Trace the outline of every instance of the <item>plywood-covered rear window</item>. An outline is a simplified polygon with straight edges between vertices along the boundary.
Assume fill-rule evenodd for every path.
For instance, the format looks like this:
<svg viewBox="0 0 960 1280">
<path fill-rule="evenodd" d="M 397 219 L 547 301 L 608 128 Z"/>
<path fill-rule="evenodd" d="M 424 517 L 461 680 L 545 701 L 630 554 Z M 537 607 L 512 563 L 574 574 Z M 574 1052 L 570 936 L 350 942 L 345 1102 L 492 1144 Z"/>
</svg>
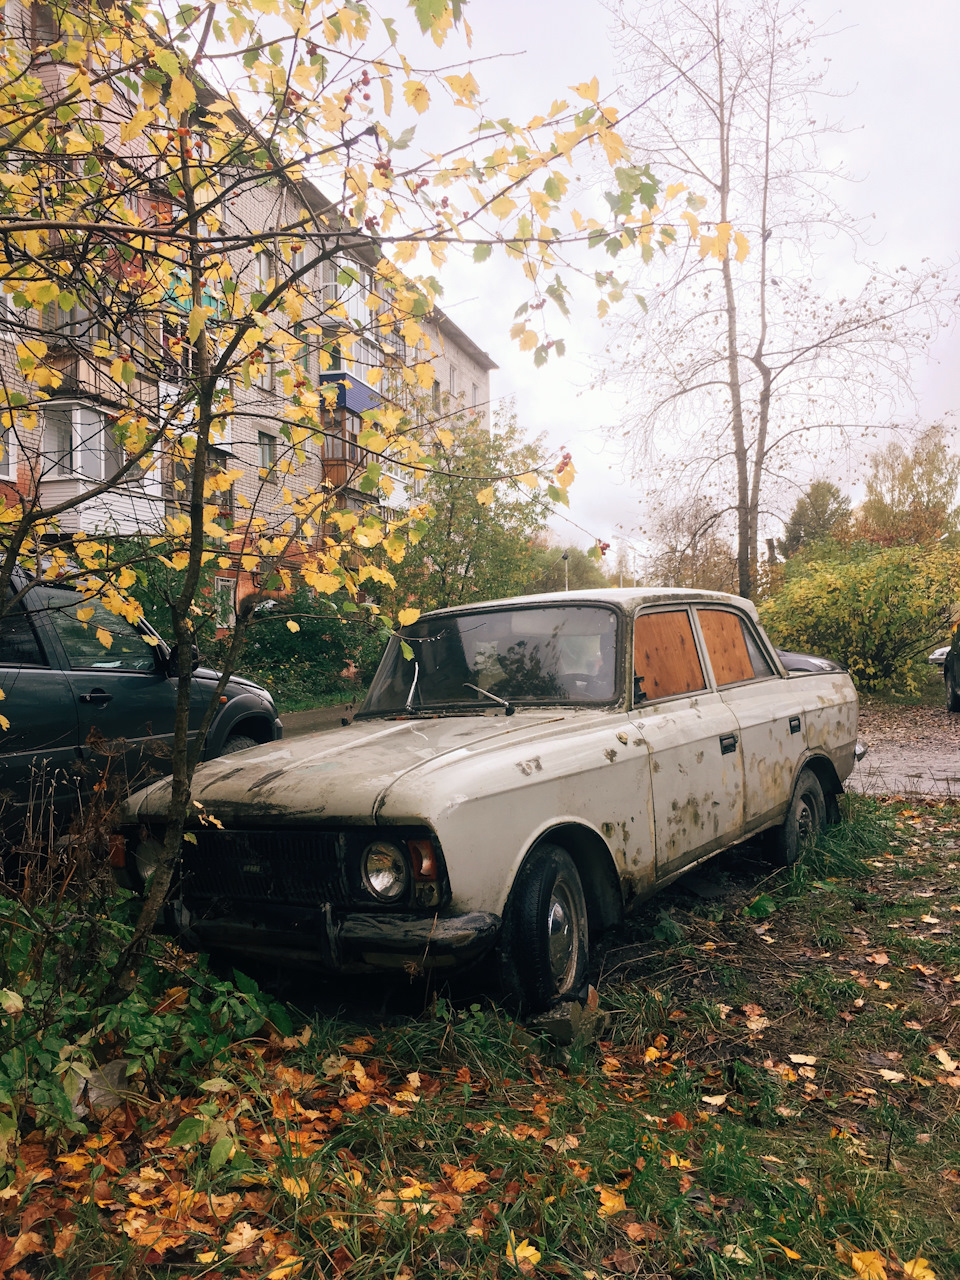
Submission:
<svg viewBox="0 0 960 1280">
<path fill-rule="evenodd" d="M 703 690 L 706 685 L 689 617 L 686 611 L 673 610 L 640 614 L 635 620 L 634 639 L 635 701 L 648 700 Z"/>
<path fill-rule="evenodd" d="M 698 618 L 717 685 L 721 686 L 769 677 L 774 673 L 745 622 L 739 615 L 721 609 L 698 609 Z"/>
</svg>

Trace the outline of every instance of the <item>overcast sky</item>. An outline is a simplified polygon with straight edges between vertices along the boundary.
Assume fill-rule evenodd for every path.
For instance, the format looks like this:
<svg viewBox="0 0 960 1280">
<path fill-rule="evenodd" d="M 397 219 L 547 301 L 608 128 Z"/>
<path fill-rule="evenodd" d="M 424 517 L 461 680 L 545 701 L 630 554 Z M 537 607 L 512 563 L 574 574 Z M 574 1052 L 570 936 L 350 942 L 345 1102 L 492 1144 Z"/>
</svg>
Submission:
<svg viewBox="0 0 960 1280">
<path fill-rule="evenodd" d="M 836 33 L 822 51 L 831 57 L 829 79 L 832 89 L 848 95 L 834 107 L 849 131 L 832 146 L 860 180 L 845 187 L 845 202 L 854 214 L 871 216 L 872 256 L 889 266 L 917 264 L 924 255 L 945 262 L 956 254 L 956 199 L 960 184 L 960 151 L 954 135 L 957 112 L 956 67 L 960 49 L 960 3 L 956 0 L 925 0 L 912 10 L 892 0 L 851 0 L 840 7 L 817 0 L 807 6 L 810 16 Z M 524 295 L 523 284 L 507 271 L 454 265 L 444 273 L 446 310 L 500 365 L 492 381 L 495 397 L 515 398 L 519 419 L 530 433 L 546 431 L 552 444 L 569 446 L 580 474 L 573 488 L 570 517 L 588 533 L 555 521 L 556 536 L 587 546 L 593 539 L 635 534 L 639 521 L 641 486 L 624 478 L 616 451 L 603 443 L 602 428 L 617 424 L 620 408 L 615 396 L 590 392 L 590 380 L 604 363 L 608 335 L 581 316 L 567 335 L 568 356 L 539 370 L 507 338 L 513 311 Z M 509 55 L 474 69 L 493 111 L 522 121 L 573 85 L 598 74 L 604 91 L 622 85 L 608 37 L 610 17 L 596 0 L 472 0 L 466 10 L 474 32 L 474 56 Z M 921 419 L 936 422 L 960 407 L 960 337 L 955 333 L 937 343 L 929 363 L 914 371 Z"/>
</svg>

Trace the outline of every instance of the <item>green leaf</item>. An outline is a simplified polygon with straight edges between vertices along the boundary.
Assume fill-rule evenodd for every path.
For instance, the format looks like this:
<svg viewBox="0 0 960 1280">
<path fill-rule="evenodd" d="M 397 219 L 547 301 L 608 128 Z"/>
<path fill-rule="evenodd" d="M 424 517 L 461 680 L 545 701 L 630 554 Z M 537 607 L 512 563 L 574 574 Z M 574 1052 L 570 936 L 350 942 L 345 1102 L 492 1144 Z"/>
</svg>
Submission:
<svg viewBox="0 0 960 1280">
<path fill-rule="evenodd" d="M 395 138 L 391 140 L 388 145 L 388 150 L 404 150 L 408 148 L 414 139 L 416 131 L 415 126 L 410 126 L 405 129 Z"/>
<path fill-rule="evenodd" d="M 774 899 L 769 895 L 764 893 L 759 895 L 755 900 L 743 908 L 743 914 L 751 918 L 764 919 L 773 914 L 777 909 L 777 905 Z"/>
<path fill-rule="evenodd" d="M 395 46 L 397 41 L 397 33 L 395 20 L 390 18 L 381 19 L 391 44 Z"/>
<path fill-rule="evenodd" d="M 201 1117 L 191 1116 L 183 1119 L 168 1141 L 168 1146 L 191 1145 L 200 1140 L 207 1128 L 207 1121 Z"/>
<path fill-rule="evenodd" d="M 235 1142 L 231 1136 L 225 1135 L 216 1141 L 211 1148 L 208 1160 L 208 1165 L 211 1172 L 216 1172 L 231 1159 L 235 1152 Z"/>
<path fill-rule="evenodd" d="M 489 244 L 479 244 L 474 246 L 473 253 L 473 258 L 475 262 L 482 262 L 488 259 L 492 253 L 492 246 Z"/>
<path fill-rule="evenodd" d="M 550 176 L 544 184 L 543 189 L 544 193 L 552 200 L 559 201 L 562 194 L 558 183 L 555 178 Z"/>
</svg>

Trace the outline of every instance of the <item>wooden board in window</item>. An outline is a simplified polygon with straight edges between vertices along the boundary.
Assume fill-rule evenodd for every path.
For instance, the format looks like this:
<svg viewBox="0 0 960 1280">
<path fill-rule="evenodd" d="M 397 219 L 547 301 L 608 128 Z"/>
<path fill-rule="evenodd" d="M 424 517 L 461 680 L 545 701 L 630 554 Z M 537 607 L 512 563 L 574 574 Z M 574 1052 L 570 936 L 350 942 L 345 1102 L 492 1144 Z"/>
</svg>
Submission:
<svg viewBox="0 0 960 1280">
<path fill-rule="evenodd" d="M 740 618 L 736 615 L 722 610 L 699 609 L 698 617 L 717 684 L 721 686 L 754 679 L 756 675 L 747 647 Z"/>
<path fill-rule="evenodd" d="M 648 700 L 703 690 L 706 686 L 689 618 L 685 610 L 642 614 L 636 618 L 634 633 L 634 665 L 636 679 L 643 679 L 640 687 Z"/>
</svg>

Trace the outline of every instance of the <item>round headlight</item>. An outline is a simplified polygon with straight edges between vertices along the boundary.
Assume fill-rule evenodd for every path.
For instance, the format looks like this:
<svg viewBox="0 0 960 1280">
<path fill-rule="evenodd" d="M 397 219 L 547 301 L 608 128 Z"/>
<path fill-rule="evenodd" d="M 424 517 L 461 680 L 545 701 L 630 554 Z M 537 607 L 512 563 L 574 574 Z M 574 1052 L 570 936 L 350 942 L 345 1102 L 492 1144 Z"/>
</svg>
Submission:
<svg viewBox="0 0 960 1280">
<path fill-rule="evenodd" d="M 406 860 L 398 848 L 391 844 L 378 841 L 370 845 L 364 850 L 361 860 L 361 873 L 365 887 L 377 899 L 386 902 L 398 901 L 407 891 L 409 872 Z"/>
<path fill-rule="evenodd" d="M 134 855 L 138 873 L 144 885 L 157 869 L 163 852 L 163 845 L 161 841 L 152 837 L 147 837 L 137 844 Z"/>
</svg>

